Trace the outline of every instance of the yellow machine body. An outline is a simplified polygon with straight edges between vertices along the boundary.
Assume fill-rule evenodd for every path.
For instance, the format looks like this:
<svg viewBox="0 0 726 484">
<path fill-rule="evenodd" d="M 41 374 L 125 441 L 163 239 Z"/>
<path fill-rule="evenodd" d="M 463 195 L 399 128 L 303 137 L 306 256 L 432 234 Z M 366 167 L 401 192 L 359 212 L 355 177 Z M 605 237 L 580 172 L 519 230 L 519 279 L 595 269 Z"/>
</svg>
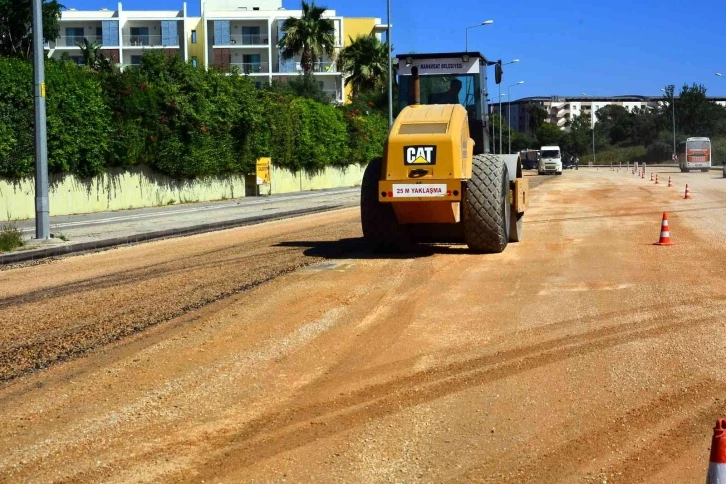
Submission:
<svg viewBox="0 0 726 484">
<path fill-rule="evenodd" d="M 387 139 L 385 161 L 379 187 L 379 202 L 392 203 L 398 223 L 455 223 L 460 221 L 460 205 L 462 198 L 462 183 L 471 176 L 474 141 L 470 138 L 466 109 L 458 104 L 440 105 L 414 105 L 405 107 L 396 119 Z"/>
<path fill-rule="evenodd" d="M 412 105 L 404 108 L 395 121 L 388 138 L 379 186 L 378 202 L 392 204 L 398 223 L 406 224 L 429 223 L 457 223 L 461 221 L 461 205 L 465 182 L 471 178 L 474 146 L 474 141 L 470 137 L 466 109 L 458 104 L 439 105 Z M 528 183 L 520 171 L 512 174 L 511 193 L 513 213 L 523 212 L 527 204 Z"/>
</svg>

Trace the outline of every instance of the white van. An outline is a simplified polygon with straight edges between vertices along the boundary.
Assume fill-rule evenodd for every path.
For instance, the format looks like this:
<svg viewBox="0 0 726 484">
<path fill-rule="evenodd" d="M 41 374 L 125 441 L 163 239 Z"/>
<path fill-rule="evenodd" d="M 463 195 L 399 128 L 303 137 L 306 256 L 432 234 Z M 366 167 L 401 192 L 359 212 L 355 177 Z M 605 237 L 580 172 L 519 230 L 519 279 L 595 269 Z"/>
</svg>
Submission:
<svg viewBox="0 0 726 484">
<path fill-rule="evenodd" d="M 560 146 L 542 146 L 540 151 L 541 155 L 538 168 L 538 174 L 542 175 L 547 174 L 553 174 L 562 175 L 562 160 Z"/>
</svg>

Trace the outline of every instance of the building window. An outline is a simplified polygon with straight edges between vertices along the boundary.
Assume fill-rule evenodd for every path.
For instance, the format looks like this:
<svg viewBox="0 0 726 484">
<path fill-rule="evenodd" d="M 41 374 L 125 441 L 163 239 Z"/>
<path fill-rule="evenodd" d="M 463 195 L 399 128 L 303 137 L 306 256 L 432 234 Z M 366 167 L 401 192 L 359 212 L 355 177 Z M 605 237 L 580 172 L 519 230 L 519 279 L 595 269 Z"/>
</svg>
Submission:
<svg viewBox="0 0 726 484">
<path fill-rule="evenodd" d="M 260 26 L 253 26 L 251 27 L 242 27 L 242 45 L 261 45 Z"/>
<path fill-rule="evenodd" d="M 193 43 L 197 43 L 197 34 L 196 30 L 192 30 L 191 33 L 191 42 Z"/>
<path fill-rule="evenodd" d="M 149 38 L 149 31 L 148 27 L 130 27 L 130 37 L 131 45 L 137 46 L 140 45 L 150 45 Z"/>
<path fill-rule="evenodd" d="M 84 30 L 81 26 L 81 28 L 66 28 L 66 46 L 73 47 L 78 43 L 82 45 L 84 37 Z"/>
<path fill-rule="evenodd" d="M 192 59 L 192 66 L 196 68 L 198 65 L 198 60 L 196 56 L 193 56 Z"/>
<path fill-rule="evenodd" d="M 243 69 L 242 69 L 245 74 L 257 73 L 262 72 L 261 58 L 260 54 L 244 54 L 243 57 Z"/>
<path fill-rule="evenodd" d="M 130 59 L 131 62 L 129 63 L 133 66 L 136 66 L 141 65 L 141 61 L 142 57 L 141 55 L 132 55 Z"/>
</svg>

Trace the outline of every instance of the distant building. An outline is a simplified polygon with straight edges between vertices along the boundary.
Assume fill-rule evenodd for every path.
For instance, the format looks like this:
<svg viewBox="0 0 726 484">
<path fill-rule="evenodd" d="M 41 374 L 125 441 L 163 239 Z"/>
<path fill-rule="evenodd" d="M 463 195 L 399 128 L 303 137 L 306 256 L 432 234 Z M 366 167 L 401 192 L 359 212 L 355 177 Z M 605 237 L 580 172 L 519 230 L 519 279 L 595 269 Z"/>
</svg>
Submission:
<svg viewBox="0 0 726 484">
<path fill-rule="evenodd" d="M 79 11 L 72 9 L 63 11 L 60 21 L 60 36 L 56 39 L 45 42 L 49 57 L 60 58 L 65 52 L 79 64 L 83 63 L 81 51 L 77 44 L 86 39 L 91 43 L 96 42 L 103 44 L 102 52 L 116 64 L 127 66 L 139 64 L 145 50 L 161 50 L 172 55 L 179 55 L 186 60 L 188 55 L 184 34 L 186 18 L 186 2 L 180 11 L 124 11 L 120 2 L 117 10 Z"/>
<path fill-rule="evenodd" d="M 91 42 L 97 41 L 103 44 L 102 52 L 122 68 L 138 65 L 144 52 L 150 50 L 160 50 L 172 55 L 178 55 L 185 61 L 191 61 L 193 65 L 206 68 L 210 66 L 226 69 L 237 67 L 242 74 L 251 76 L 259 85 L 276 80 L 284 81 L 302 72 L 299 55 L 288 61 L 282 61 L 277 44 L 284 34 L 281 27 L 286 18 L 302 16 L 302 10 L 287 10 L 282 7 L 282 0 L 202 0 L 200 17 L 188 17 L 186 2 L 179 11 L 124 11 L 121 2 L 115 11 L 104 9 L 93 11 L 64 10 L 60 19 L 61 35 L 56 39 L 45 42 L 49 57 L 60 58 L 65 52 L 80 65 L 84 61 L 78 44 L 85 38 Z M 380 39 L 385 27 L 379 18 L 347 18 L 339 15 L 333 10 L 327 10 L 323 16 L 333 21 L 335 28 L 335 54 L 359 35 L 375 34 Z M 325 57 L 316 61 L 314 73 L 322 88 L 337 102 L 346 102 L 350 93 L 344 82 L 344 77 L 333 58 Z"/>
<path fill-rule="evenodd" d="M 651 109 L 659 106 L 663 101 L 663 96 L 622 95 L 609 97 L 593 96 L 566 96 L 532 97 L 524 98 L 511 102 L 511 110 L 508 102 L 501 102 L 502 116 L 507 119 L 511 112 L 510 126 L 520 132 L 530 132 L 531 121 L 530 117 L 531 107 L 535 106 L 545 111 L 547 115 L 546 122 L 553 124 L 564 130 L 575 117 L 582 116 L 589 118 L 592 127 L 597 122 L 596 111 L 608 105 L 619 105 L 632 112 L 636 109 Z M 710 97 L 709 99 L 726 108 L 726 97 Z M 499 113 L 500 104 L 490 104 L 490 113 Z"/>
</svg>

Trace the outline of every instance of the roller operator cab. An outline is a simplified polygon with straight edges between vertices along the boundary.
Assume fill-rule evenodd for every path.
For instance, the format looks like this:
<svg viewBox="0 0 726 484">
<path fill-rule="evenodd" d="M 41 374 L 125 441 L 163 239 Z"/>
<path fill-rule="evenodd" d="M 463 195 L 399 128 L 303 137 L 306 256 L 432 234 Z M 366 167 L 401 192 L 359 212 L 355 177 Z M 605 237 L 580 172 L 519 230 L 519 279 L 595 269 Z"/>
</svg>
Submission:
<svg viewBox="0 0 726 484">
<path fill-rule="evenodd" d="M 484 153 L 486 123 L 481 114 L 487 109 L 482 89 L 486 82 L 482 72 L 487 61 L 478 53 L 399 55 L 399 94 L 402 99 L 402 108 L 389 133 L 382 158 L 372 160 L 366 169 L 361 189 L 361 216 L 364 238 L 374 247 L 380 249 L 401 249 L 418 242 L 465 242 L 474 252 L 502 252 L 509 241 L 519 241 L 522 233 L 522 220 L 527 201 L 528 183 L 522 176 L 521 162 L 518 155 L 497 156 Z"/>
</svg>

